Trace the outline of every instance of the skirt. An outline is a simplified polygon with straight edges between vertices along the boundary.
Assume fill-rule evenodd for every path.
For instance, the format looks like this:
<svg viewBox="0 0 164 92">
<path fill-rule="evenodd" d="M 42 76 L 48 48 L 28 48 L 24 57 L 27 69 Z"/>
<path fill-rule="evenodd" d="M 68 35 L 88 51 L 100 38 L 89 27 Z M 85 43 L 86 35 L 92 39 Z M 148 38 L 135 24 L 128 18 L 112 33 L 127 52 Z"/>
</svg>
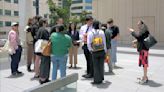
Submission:
<svg viewBox="0 0 164 92">
<path fill-rule="evenodd" d="M 141 50 L 139 53 L 139 64 L 140 68 L 142 64 L 143 67 L 148 67 L 148 51 L 144 50 Z"/>
</svg>

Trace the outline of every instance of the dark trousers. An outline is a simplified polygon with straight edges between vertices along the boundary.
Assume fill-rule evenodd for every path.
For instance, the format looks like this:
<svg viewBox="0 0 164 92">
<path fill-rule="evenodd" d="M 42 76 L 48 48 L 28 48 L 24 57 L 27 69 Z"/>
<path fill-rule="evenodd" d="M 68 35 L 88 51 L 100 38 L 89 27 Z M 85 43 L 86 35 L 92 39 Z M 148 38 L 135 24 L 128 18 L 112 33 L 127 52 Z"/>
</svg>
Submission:
<svg viewBox="0 0 164 92">
<path fill-rule="evenodd" d="M 41 56 L 41 60 L 40 69 L 40 77 L 42 78 L 49 79 L 50 71 L 50 64 L 51 64 L 50 60 L 50 56 Z"/>
<path fill-rule="evenodd" d="M 89 51 L 87 47 L 87 44 L 84 44 L 82 48 L 83 48 L 85 57 L 86 58 L 87 68 L 87 74 L 91 74 L 89 75 L 93 76 L 93 66 L 92 55 Z"/>
<path fill-rule="evenodd" d="M 18 70 L 19 63 L 21 59 L 22 47 L 20 46 L 18 46 L 18 49 L 17 49 L 15 54 L 11 55 L 11 73 L 17 72 Z"/>
<path fill-rule="evenodd" d="M 102 82 L 104 79 L 104 63 L 105 55 L 105 51 L 104 50 L 102 51 L 94 52 L 92 53 L 93 63 L 94 74 L 93 79 L 94 77 L 94 82 Z"/>
</svg>

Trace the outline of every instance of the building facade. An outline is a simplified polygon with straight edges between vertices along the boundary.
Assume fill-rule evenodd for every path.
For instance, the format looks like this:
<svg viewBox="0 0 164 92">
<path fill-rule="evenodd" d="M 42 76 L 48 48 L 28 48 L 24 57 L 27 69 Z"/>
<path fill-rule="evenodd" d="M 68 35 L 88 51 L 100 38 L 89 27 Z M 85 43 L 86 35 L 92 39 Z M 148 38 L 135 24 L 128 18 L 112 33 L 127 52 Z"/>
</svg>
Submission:
<svg viewBox="0 0 164 92">
<path fill-rule="evenodd" d="M 86 11 L 90 13 L 91 15 L 92 13 L 92 0 L 72 0 L 72 4 L 70 8 L 71 15 L 79 15 L 84 11 Z"/>
<path fill-rule="evenodd" d="M 14 20 L 14 22 L 19 22 L 19 1 L 17 0 L 0 0 L 0 39 L 3 38 L 7 38 L 7 36 L 6 36 L 8 33 L 10 29 L 11 24 Z"/>
<path fill-rule="evenodd" d="M 114 23 L 119 26 L 120 30 L 120 42 L 123 44 L 130 44 L 133 39 L 134 39 L 127 30 L 128 27 L 133 27 L 131 28 L 137 29 L 137 21 L 141 19 L 141 20 L 145 20 L 144 21 L 148 26 L 150 33 L 155 36 L 155 37 L 158 41 L 158 45 L 160 46 L 164 46 L 164 35 L 163 37 L 164 31 L 164 11 L 163 13 L 164 5 L 164 0 L 93 0 L 93 15 L 94 17 L 102 22 L 106 23 L 106 22 L 109 18 L 113 18 L 114 19 Z"/>
</svg>

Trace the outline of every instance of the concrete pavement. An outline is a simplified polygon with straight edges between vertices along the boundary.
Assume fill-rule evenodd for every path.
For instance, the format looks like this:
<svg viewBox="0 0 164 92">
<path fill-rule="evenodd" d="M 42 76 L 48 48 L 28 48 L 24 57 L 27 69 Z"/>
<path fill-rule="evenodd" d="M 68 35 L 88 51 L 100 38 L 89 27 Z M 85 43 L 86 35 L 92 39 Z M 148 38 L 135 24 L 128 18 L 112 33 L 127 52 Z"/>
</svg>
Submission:
<svg viewBox="0 0 164 92">
<path fill-rule="evenodd" d="M 86 67 L 84 66 L 86 65 L 84 55 L 79 53 L 78 58 L 78 69 L 67 69 L 67 74 L 75 73 L 79 73 L 79 79 L 77 83 L 77 91 L 80 92 L 163 92 L 164 88 L 164 74 L 162 73 L 164 70 L 164 66 L 163 68 L 164 62 L 164 50 L 162 49 L 154 49 L 150 50 L 149 63 L 149 70 L 148 74 L 149 78 L 150 81 L 146 85 L 142 85 L 138 84 L 138 82 L 137 77 L 141 77 L 143 73 L 142 68 L 138 67 L 138 54 L 137 54 L 135 49 L 127 47 L 119 47 L 118 50 L 118 61 L 117 66 L 120 66 L 116 69 L 114 69 L 114 75 L 110 75 L 107 71 L 108 71 L 108 67 L 105 63 L 105 79 L 103 84 L 99 85 L 91 85 L 92 79 L 85 79 L 81 77 L 85 72 Z M 32 80 L 34 73 L 28 73 L 26 70 L 26 66 L 24 66 L 25 62 L 24 58 L 22 58 L 22 62 L 21 60 L 22 65 L 19 70 L 20 70 L 25 74 L 23 75 L 15 78 L 15 77 L 10 76 L 10 72 L 9 63 L 7 60 L 6 62 L 4 58 L 3 62 L 0 62 L 0 65 L 3 66 L 2 64 L 6 65 L 9 69 L 1 69 L 0 72 L 0 92 L 21 92 L 29 88 L 39 85 L 38 81 L 36 80 Z M 0 61 L 2 61 L 2 58 L 0 58 Z"/>
</svg>

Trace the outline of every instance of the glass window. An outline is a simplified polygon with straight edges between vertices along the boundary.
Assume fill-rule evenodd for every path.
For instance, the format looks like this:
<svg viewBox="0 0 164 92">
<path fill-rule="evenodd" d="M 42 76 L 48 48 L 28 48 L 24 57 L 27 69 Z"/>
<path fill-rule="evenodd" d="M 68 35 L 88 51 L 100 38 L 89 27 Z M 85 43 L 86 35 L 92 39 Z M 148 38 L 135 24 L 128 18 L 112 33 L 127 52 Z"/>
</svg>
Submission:
<svg viewBox="0 0 164 92">
<path fill-rule="evenodd" d="M 81 3 L 84 1 L 82 0 L 75 0 L 77 1 L 72 1 L 72 4 Z"/>
<path fill-rule="evenodd" d="M 5 10 L 5 15 L 11 16 L 11 10 Z"/>
<path fill-rule="evenodd" d="M 14 11 L 14 16 L 19 16 L 19 12 L 18 11 Z"/>
<path fill-rule="evenodd" d="M 92 0 L 85 0 L 86 3 L 92 3 Z"/>
<path fill-rule="evenodd" d="M 3 15 L 3 9 L 0 9 L 0 15 Z"/>
<path fill-rule="evenodd" d="M 10 3 L 11 3 L 11 0 L 3 0 Z"/>
<path fill-rule="evenodd" d="M 83 7 L 81 6 L 77 7 L 73 7 L 70 9 L 74 10 L 79 9 L 83 9 Z"/>
<path fill-rule="evenodd" d="M 3 21 L 0 21 L 0 27 L 3 27 Z"/>
<path fill-rule="evenodd" d="M 90 10 L 92 10 L 92 6 L 85 6 L 85 9 Z"/>
<path fill-rule="evenodd" d="M 18 0 L 14 0 L 14 3 L 18 4 Z"/>
<path fill-rule="evenodd" d="M 5 26 L 8 26 L 6 27 L 11 26 L 11 22 L 10 21 L 6 21 L 5 24 Z"/>
</svg>

